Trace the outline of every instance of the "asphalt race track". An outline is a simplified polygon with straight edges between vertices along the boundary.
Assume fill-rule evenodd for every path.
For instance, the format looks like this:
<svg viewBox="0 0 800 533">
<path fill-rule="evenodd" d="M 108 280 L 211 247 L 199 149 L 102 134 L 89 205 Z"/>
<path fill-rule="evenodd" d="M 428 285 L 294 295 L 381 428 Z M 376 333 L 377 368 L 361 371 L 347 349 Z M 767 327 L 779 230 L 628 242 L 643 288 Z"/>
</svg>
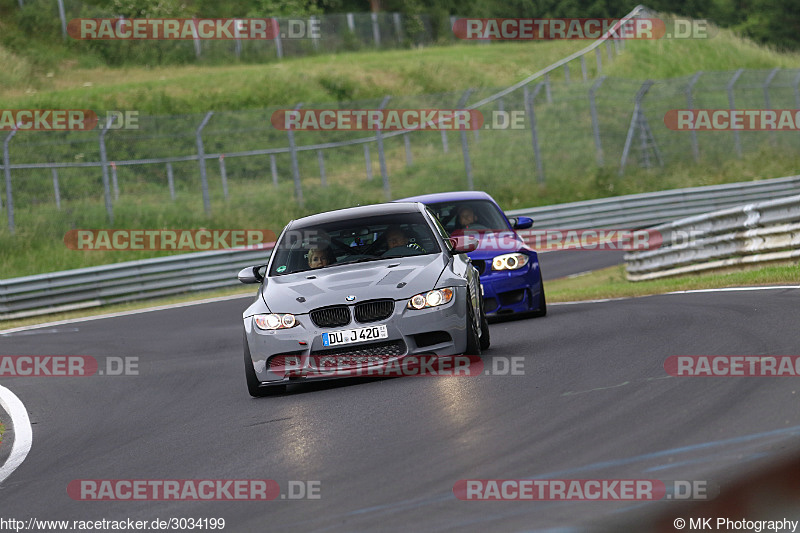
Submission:
<svg viewBox="0 0 800 533">
<path fill-rule="evenodd" d="M 33 445 L 25 462 L 0 486 L 0 518 L 74 520 L 224 517 L 227 531 L 509 531 L 570 530 L 617 520 L 646 511 L 663 512 L 676 502 L 551 501 L 494 502 L 457 500 L 451 489 L 461 479 L 525 479 L 529 478 L 709 480 L 724 490 L 726 481 L 800 447 L 799 378 L 676 378 L 665 373 L 664 360 L 671 355 L 798 355 L 800 289 L 782 289 L 674 294 L 604 302 L 551 305 L 545 318 L 500 322 L 491 326 L 493 344 L 482 358 L 488 370 L 512 357 L 523 357 L 524 375 L 356 379 L 290 388 L 287 395 L 254 399 L 247 394 L 242 367 L 241 312 L 251 299 L 245 298 L 0 335 L 0 355 L 90 355 L 103 362 L 108 357 L 138 357 L 139 376 L 5 378 L 1 382 L 25 403 L 33 426 Z M 75 501 L 67 495 L 67 484 L 76 479 L 252 479 L 275 479 L 285 495 L 290 481 L 319 481 L 319 499 L 254 502 L 193 502 Z M 575 251 L 543 254 L 543 270 L 549 278 L 589 270 Z"/>
</svg>

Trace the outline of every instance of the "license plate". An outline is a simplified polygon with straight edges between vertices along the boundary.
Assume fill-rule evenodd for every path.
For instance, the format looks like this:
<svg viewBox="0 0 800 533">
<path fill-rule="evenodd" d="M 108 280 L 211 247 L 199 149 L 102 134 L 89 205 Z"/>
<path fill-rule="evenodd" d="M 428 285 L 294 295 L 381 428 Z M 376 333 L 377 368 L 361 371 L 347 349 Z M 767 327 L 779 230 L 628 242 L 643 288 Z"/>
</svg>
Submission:
<svg viewBox="0 0 800 533">
<path fill-rule="evenodd" d="M 386 324 L 374 326 L 326 333 L 322 333 L 322 340 L 325 347 L 388 338 L 388 332 Z"/>
</svg>

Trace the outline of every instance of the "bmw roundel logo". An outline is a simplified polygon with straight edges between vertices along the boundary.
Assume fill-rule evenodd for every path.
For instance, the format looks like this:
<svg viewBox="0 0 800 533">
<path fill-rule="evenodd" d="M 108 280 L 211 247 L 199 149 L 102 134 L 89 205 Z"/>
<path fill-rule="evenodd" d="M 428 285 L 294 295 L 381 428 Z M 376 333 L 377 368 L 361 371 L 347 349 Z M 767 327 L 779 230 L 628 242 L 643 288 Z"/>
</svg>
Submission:
<svg viewBox="0 0 800 533">
<path fill-rule="evenodd" d="M 347 295 L 349 296 L 346 296 L 345 300 L 349 302 L 355 301 L 356 297 L 357 296 L 351 295 Z"/>
</svg>

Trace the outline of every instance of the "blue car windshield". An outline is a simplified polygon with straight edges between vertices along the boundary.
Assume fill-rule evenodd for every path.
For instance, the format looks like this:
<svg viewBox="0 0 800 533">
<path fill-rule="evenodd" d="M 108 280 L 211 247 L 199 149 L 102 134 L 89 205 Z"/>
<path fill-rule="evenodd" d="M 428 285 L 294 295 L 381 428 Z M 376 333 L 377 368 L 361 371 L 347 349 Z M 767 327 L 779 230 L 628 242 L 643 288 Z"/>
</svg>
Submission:
<svg viewBox="0 0 800 533">
<path fill-rule="evenodd" d="M 418 212 L 364 217 L 310 225 L 295 225 L 285 232 L 273 251 L 274 256 L 269 275 L 277 276 L 341 265 L 408 256 L 440 253 L 441 249 L 425 217 Z"/>
<path fill-rule="evenodd" d="M 449 233 L 459 230 L 476 230 L 509 231 L 509 226 L 505 216 L 494 203 L 486 200 L 464 200 L 426 204 L 436 215 L 442 224 Z"/>
</svg>

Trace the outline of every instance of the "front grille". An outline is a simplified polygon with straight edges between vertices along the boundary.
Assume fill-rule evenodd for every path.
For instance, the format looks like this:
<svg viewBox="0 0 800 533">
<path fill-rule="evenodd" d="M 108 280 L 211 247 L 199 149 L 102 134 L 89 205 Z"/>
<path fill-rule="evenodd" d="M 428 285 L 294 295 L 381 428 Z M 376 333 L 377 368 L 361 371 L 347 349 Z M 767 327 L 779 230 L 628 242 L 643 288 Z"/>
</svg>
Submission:
<svg viewBox="0 0 800 533">
<path fill-rule="evenodd" d="M 360 303 L 355 306 L 355 319 L 361 323 L 368 323 L 383 320 L 391 316 L 394 310 L 395 302 L 389 298 L 382 300 L 376 300 Z"/>
<path fill-rule="evenodd" d="M 349 324 L 351 319 L 349 310 L 347 306 L 341 305 L 315 309 L 310 312 L 310 316 L 312 321 L 317 327 L 324 328 L 340 327 Z"/>
<path fill-rule="evenodd" d="M 312 351 L 312 355 L 339 356 L 337 355 L 356 356 L 379 356 L 396 357 L 404 354 L 406 350 L 405 343 L 401 340 L 392 340 L 376 343 L 347 347 L 343 347 L 325 350 Z"/>
<path fill-rule="evenodd" d="M 486 261 L 482 260 L 472 260 L 473 265 L 476 269 L 477 270 L 479 275 L 483 275 L 486 268 Z"/>
</svg>

